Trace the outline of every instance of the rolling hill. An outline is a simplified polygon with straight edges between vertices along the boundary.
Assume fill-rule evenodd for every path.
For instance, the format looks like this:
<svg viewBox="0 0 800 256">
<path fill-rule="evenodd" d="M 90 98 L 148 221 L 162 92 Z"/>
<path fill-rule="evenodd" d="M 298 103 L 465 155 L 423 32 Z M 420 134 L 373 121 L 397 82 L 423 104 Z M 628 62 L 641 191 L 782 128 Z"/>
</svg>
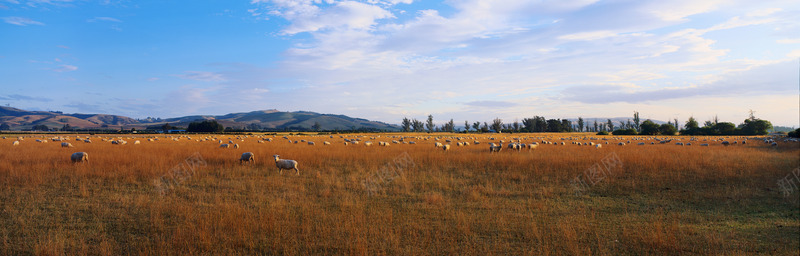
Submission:
<svg viewBox="0 0 800 256">
<path fill-rule="evenodd" d="M 319 124 L 321 130 L 339 130 L 362 129 L 395 131 L 400 129 L 395 125 L 342 115 L 326 114 L 305 111 L 289 112 L 283 112 L 276 110 L 263 110 L 241 113 L 232 113 L 224 115 L 196 115 L 163 119 L 156 121 L 135 119 L 123 116 L 102 114 L 67 114 L 56 111 L 29 111 L 10 107 L 0 106 L 0 124 L 7 124 L 11 130 L 29 130 L 36 125 L 44 125 L 50 128 L 60 128 L 67 124 L 71 127 L 79 129 L 97 129 L 101 128 L 116 129 L 126 129 L 135 128 L 141 130 L 147 127 L 158 126 L 166 124 L 179 127 L 186 127 L 190 122 L 205 120 L 216 120 L 225 127 L 231 127 L 235 129 L 260 130 L 264 129 L 275 130 L 311 130 L 315 124 Z"/>
</svg>

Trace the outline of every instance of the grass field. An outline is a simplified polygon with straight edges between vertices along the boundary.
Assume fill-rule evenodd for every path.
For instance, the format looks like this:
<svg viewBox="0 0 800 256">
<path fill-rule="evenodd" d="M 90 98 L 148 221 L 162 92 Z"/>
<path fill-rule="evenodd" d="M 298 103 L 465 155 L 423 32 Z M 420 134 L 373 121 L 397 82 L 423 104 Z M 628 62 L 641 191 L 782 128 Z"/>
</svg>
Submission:
<svg viewBox="0 0 800 256">
<path fill-rule="evenodd" d="M 296 255 L 319 254 L 378 255 L 741 255 L 747 254 L 800 255 L 800 192 L 796 187 L 786 196 L 778 182 L 800 166 L 800 143 L 779 141 L 777 148 L 751 138 L 746 145 L 721 146 L 719 139 L 742 141 L 743 138 L 673 137 L 691 145 L 660 144 L 646 137 L 618 137 L 583 134 L 380 134 L 330 136 L 268 136 L 273 141 L 258 143 L 259 137 L 227 135 L 154 136 L 123 137 L 129 144 L 116 145 L 92 135 L 93 144 L 75 141 L 75 135 L 66 136 L 75 148 L 62 148 L 59 142 L 34 142 L 54 135 L 29 135 L 16 146 L 12 146 L 15 136 L 0 141 L 0 255 L 150 255 L 199 254 Z M 542 144 L 533 150 L 489 152 L 487 143 L 514 138 L 527 142 L 552 141 L 566 145 Z M 299 162 L 300 176 L 288 170 L 279 175 L 272 156 L 276 154 Z M 414 144 L 377 145 L 379 141 L 400 140 L 394 136 L 416 136 Z M 80 150 L 89 153 L 89 163 L 72 164 L 69 155 Z M 433 146 L 436 137 L 453 140 L 449 152 Z M 255 164 L 240 164 L 238 158 L 244 151 L 256 154 Z M 217 139 L 236 142 L 240 148 L 220 149 Z M 602 148 L 572 145 L 572 141 L 604 143 Z M 455 137 L 469 137 L 470 146 L 457 147 Z M 343 139 L 361 137 L 361 144 L 344 145 Z M 315 141 L 316 145 L 287 142 L 301 140 Z M 363 141 L 374 141 L 375 145 L 366 147 Z"/>
</svg>

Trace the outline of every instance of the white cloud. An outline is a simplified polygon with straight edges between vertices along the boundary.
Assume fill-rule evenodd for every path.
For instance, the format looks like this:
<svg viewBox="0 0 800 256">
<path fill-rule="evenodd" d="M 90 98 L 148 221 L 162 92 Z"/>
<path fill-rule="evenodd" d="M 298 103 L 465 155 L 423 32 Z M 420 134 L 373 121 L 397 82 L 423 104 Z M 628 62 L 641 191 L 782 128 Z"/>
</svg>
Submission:
<svg viewBox="0 0 800 256">
<path fill-rule="evenodd" d="M 782 44 L 800 44 L 800 38 L 789 38 L 787 39 L 780 39 L 776 41 L 777 43 Z"/>
<path fill-rule="evenodd" d="M 644 7 L 643 11 L 647 12 L 665 21 L 685 21 L 688 16 L 690 16 L 708 12 L 719 8 L 727 1 L 721 0 L 705 0 L 701 1 L 689 0 L 675 0 L 671 1 L 649 1 Z"/>
<path fill-rule="evenodd" d="M 109 17 L 93 17 L 95 18 L 88 19 L 87 22 L 108 21 L 109 22 L 123 22 L 120 20 L 115 18 Z"/>
<path fill-rule="evenodd" d="M 199 81 L 208 82 L 222 82 L 227 81 L 222 74 L 212 72 L 196 71 L 187 71 L 183 74 L 175 75 L 175 76 L 183 79 Z"/>
<path fill-rule="evenodd" d="M 73 71 L 78 70 L 78 68 L 77 66 L 69 65 L 59 65 L 59 67 L 55 69 L 54 70 L 54 71 L 59 72 L 69 72 Z"/>
<path fill-rule="evenodd" d="M 35 25 L 45 25 L 44 23 L 33 20 L 28 18 L 20 17 L 4 17 L 2 18 L 6 23 L 20 26 Z"/>
</svg>

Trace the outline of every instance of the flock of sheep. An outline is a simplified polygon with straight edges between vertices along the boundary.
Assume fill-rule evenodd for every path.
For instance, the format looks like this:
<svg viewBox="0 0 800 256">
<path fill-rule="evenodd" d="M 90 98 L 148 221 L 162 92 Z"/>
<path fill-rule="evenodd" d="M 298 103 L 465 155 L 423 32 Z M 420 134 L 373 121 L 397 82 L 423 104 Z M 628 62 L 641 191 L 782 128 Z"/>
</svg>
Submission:
<svg viewBox="0 0 800 256">
<path fill-rule="evenodd" d="M 684 138 L 672 137 L 643 136 L 625 137 L 604 137 L 582 136 L 561 137 L 547 136 L 510 137 L 494 138 L 496 137 L 481 138 L 469 136 L 412 136 L 390 135 L 382 137 L 390 141 L 378 141 L 378 146 L 387 147 L 393 144 L 404 144 L 415 145 L 419 141 L 432 141 L 433 146 L 449 152 L 453 142 L 459 147 L 483 144 L 479 139 L 499 142 L 488 142 L 489 153 L 499 153 L 506 144 L 508 149 L 519 151 L 523 149 L 535 150 L 542 144 L 549 145 L 567 145 L 567 141 L 572 145 L 594 147 L 598 149 L 613 142 L 620 146 L 631 145 L 635 142 L 638 146 L 673 143 L 678 146 L 691 146 L 693 142 L 705 147 L 714 144 L 726 146 L 741 144 L 748 144 L 748 141 L 760 141 L 775 147 L 781 139 L 758 137 L 688 137 Z M 373 146 L 373 140 L 380 140 L 382 135 L 338 135 L 338 137 L 345 146 L 362 144 L 366 147 Z M 163 136 L 177 142 L 182 139 L 200 141 L 217 141 L 220 148 L 239 148 L 239 144 L 234 142 L 232 137 L 226 143 L 220 139 L 207 136 L 201 139 L 195 139 L 185 136 Z M 299 176 L 298 162 L 294 160 L 282 159 L 277 154 L 273 156 L 277 168 L 280 174 L 284 170 L 294 170 Z M 34 140 L 39 143 L 44 143 L 48 141 L 61 142 L 61 148 L 74 148 L 75 146 L 68 142 L 68 138 L 60 137 L 46 138 L 42 137 Z M 287 136 L 281 137 L 289 143 L 296 144 L 301 142 L 310 146 L 316 146 L 315 141 L 305 140 L 322 137 L 318 136 L 306 136 L 302 139 L 296 140 Z M 70 158 L 73 163 L 89 162 L 88 153 L 84 152 L 74 152 Z M 240 163 L 255 163 L 255 155 L 251 152 L 244 152 L 239 159 Z M 104 138 L 98 137 L 98 139 L 117 145 L 124 145 L 128 142 L 121 138 Z M 268 136 L 260 135 L 255 137 L 258 143 L 271 143 L 276 136 Z M 88 137 L 76 137 L 74 141 L 86 143 L 93 143 Z M 19 146 L 24 137 L 19 137 L 12 142 L 12 146 Z M 800 140 L 792 138 L 782 138 L 783 142 L 800 142 Z M 243 141 L 252 136 L 236 136 L 237 140 Z M 158 141 L 158 137 L 149 137 L 147 141 Z M 331 145 L 330 141 L 323 141 L 322 146 Z M 140 140 L 134 140 L 134 145 L 141 144 Z M 329 135 L 330 140 L 337 136 Z"/>
</svg>

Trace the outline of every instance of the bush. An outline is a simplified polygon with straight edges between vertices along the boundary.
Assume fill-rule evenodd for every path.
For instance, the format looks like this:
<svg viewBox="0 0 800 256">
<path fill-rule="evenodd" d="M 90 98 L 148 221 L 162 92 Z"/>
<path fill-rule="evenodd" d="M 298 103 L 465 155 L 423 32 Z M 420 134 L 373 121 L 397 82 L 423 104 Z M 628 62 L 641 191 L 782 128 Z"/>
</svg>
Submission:
<svg viewBox="0 0 800 256">
<path fill-rule="evenodd" d="M 665 135 L 674 135 L 677 133 L 677 129 L 673 126 L 669 124 L 662 124 L 658 129 L 660 134 Z"/>
<path fill-rule="evenodd" d="M 606 131 L 601 131 L 596 134 L 597 135 L 606 135 L 610 134 Z"/>
<path fill-rule="evenodd" d="M 224 129 L 222 125 L 220 124 L 215 120 L 204 120 L 206 121 L 198 122 L 193 122 L 188 125 L 187 132 L 212 132 L 210 133 L 217 132 L 222 132 Z"/>
<path fill-rule="evenodd" d="M 793 131 L 791 131 L 786 135 L 789 137 L 800 138 L 800 128 L 797 129 Z"/>
<path fill-rule="evenodd" d="M 620 129 L 612 132 L 613 135 L 637 135 L 637 133 L 635 129 Z"/>
</svg>

